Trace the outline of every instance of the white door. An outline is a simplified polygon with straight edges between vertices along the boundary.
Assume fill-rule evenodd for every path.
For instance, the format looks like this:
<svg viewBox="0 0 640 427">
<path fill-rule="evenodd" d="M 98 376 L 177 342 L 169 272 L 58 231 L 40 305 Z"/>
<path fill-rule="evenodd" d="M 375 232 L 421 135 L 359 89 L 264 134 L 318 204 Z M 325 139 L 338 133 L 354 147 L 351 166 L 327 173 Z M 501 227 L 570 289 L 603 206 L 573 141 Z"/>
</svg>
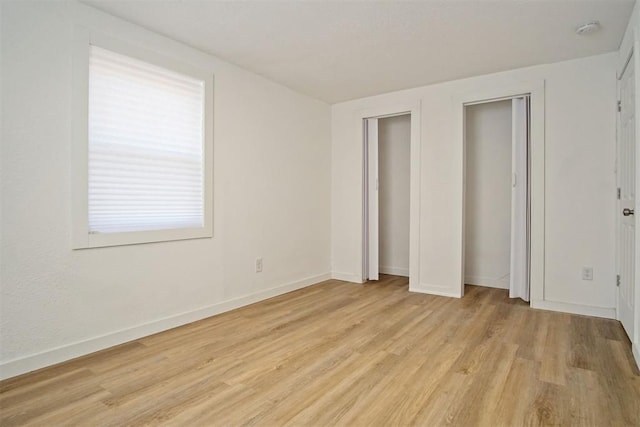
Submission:
<svg viewBox="0 0 640 427">
<path fill-rule="evenodd" d="M 529 302 L 529 225 L 528 168 L 530 100 L 529 96 L 512 99 L 512 191 L 511 214 L 511 249 L 510 272 L 510 298 L 519 298 Z"/>
<path fill-rule="evenodd" d="M 378 118 L 371 118 L 366 120 L 366 139 L 365 143 L 367 159 L 367 168 L 365 169 L 367 173 L 367 205 L 366 210 L 368 213 L 366 222 L 368 234 L 368 239 L 366 240 L 368 244 L 367 270 L 367 278 L 370 280 L 379 280 L 379 209 L 378 186 Z"/>
<path fill-rule="evenodd" d="M 634 267 L 635 245 L 635 219 L 634 215 L 635 201 L 635 158 L 636 154 L 635 139 L 635 111 L 634 62 L 632 57 L 620 79 L 619 85 L 620 91 L 620 110 L 618 120 L 619 125 L 618 134 L 618 169 L 619 201 L 618 205 L 619 225 L 618 241 L 619 250 L 618 317 L 629 337 L 633 338 L 634 304 L 634 292 L 635 274 Z"/>
</svg>

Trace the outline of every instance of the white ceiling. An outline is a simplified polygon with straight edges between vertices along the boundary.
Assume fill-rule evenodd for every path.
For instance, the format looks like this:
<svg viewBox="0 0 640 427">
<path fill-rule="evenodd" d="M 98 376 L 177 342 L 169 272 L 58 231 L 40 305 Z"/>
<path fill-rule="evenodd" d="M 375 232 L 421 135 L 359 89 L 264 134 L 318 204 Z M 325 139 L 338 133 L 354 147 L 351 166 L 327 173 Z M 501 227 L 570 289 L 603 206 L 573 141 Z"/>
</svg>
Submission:
<svg viewBox="0 0 640 427">
<path fill-rule="evenodd" d="M 432 0 L 417 2 L 272 1 L 232 2 L 184 0 L 84 0 L 90 5 L 229 61 L 301 92 L 331 103 L 413 87 L 537 64 L 554 62 L 613 51 L 618 48 L 635 0 Z M 599 20 L 602 30 L 587 36 L 577 36 L 574 31 L 576 27 L 590 20 Z"/>
</svg>

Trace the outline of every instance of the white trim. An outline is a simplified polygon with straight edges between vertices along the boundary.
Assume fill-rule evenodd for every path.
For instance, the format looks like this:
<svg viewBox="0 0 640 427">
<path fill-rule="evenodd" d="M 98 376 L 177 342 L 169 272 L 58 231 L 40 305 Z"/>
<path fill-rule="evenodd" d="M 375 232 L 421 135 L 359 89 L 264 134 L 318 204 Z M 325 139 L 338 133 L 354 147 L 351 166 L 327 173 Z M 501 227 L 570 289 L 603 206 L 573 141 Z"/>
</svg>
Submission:
<svg viewBox="0 0 640 427">
<path fill-rule="evenodd" d="M 549 301 L 537 300 L 532 299 L 530 304 L 532 308 L 537 309 L 576 314 L 581 315 L 598 317 L 610 319 L 616 319 L 616 309 L 613 307 L 598 307 L 575 304 L 569 303 Z"/>
<path fill-rule="evenodd" d="M 380 266 L 379 268 L 379 272 L 383 274 L 387 274 L 392 275 L 408 277 L 410 273 L 408 268 L 402 268 L 386 266 Z"/>
<path fill-rule="evenodd" d="M 449 288 L 438 287 L 432 286 L 426 284 L 422 284 L 418 287 L 409 285 L 409 291 L 412 292 L 420 293 L 437 296 L 441 296 L 455 298 L 461 298 L 458 294 L 449 290 Z"/>
<path fill-rule="evenodd" d="M 509 283 L 502 282 L 501 283 L 501 278 L 490 277 L 478 276 L 465 276 L 465 284 L 479 286 L 501 289 L 509 289 Z"/>
<path fill-rule="evenodd" d="M 640 348 L 634 342 L 632 345 L 632 350 L 633 356 L 635 360 L 636 364 L 637 367 L 640 368 Z"/>
<path fill-rule="evenodd" d="M 75 26 L 74 31 L 72 69 L 73 88 L 72 93 L 72 115 L 73 119 L 71 161 L 72 249 L 79 249 L 192 239 L 213 237 L 213 140 L 214 76 L 212 71 L 192 65 L 189 61 L 163 55 L 152 50 L 109 36 L 98 30 Z M 88 103 L 89 57 L 90 45 L 94 45 L 187 75 L 203 81 L 205 90 L 203 128 L 204 194 L 204 227 L 133 232 L 89 234 L 88 220 Z"/>
<path fill-rule="evenodd" d="M 407 102 L 357 111 L 354 118 L 354 123 L 357 127 L 357 132 L 360 150 L 360 158 L 364 158 L 364 137 L 363 120 L 368 118 L 393 116 L 407 113 L 411 115 L 410 156 L 411 161 L 410 166 L 410 255 L 409 278 L 410 286 L 420 283 L 420 216 L 421 140 L 421 101 L 417 100 L 413 102 Z M 358 263 L 356 271 L 364 272 L 364 243 L 366 239 L 364 229 L 364 208 L 361 202 L 359 216 L 361 234 L 359 248 L 356 258 Z M 364 181 L 364 165 L 360 165 L 360 177 Z M 362 192 L 364 188 L 364 182 L 360 182 L 361 193 L 360 200 L 365 200 Z M 364 282 L 364 277 L 360 276 L 357 281 L 351 280 L 360 283 Z"/>
<path fill-rule="evenodd" d="M 363 283 L 362 277 L 359 275 L 354 274 L 350 273 L 338 272 L 332 272 L 331 274 L 331 278 L 337 280 L 361 284 Z"/>
<path fill-rule="evenodd" d="M 411 111 L 410 158 L 410 254 L 409 277 L 409 283 L 415 285 L 420 283 L 420 242 L 421 228 L 420 219 L 421 193 L 420 189 L 421 177 L 421 122 L 422 118 L 421 103 L 419 100 Z"/>
<path fill-rule="evenodd" d="M 3 363 L 0 366 L 0 380 L 12 377 L 108 348 L 203 319 L 296 290 L 330 279 L 331 275 L 327 273 L 302 279 L 297 281 L 201 308 L 191 311 L 160 319 L 140 325 L 81 341 Z"/>
<path fill-rule="evenodd" d="M 511 101 L 515 99 L 522 98 L 527 95 L 525 94 L 521 94 L 523 95 L 511 95 L 503 96 L 495 98 L 486 98 L 480 99 L 475 101 L 465 102 L 465 106 L 472 106 L 486 104 L 503 101 Z"/>
<path fill-rule="evenodd" d="M 457 195 L 461 211 L 459 229 L 461 234 L 457 243 L 457 258 L 460 260 L 458 278 L 459 287 L 454 291 L 458 297 L 464 296 L 464 231 L 465 227 L 464 206 L 465 159 L 464 140 L 464 113 L 465 105 L 475 103 L 483 100 L 506 99 L 529 94 L 531 101 L 531 138 L 530 142 L 531 156 L 531 173 L 530 194 L 531 200 L 530 215 L 530 282 L 531 286 L 530 293 L 531 299 L 544 300 L 545 238 L 545 135 L 545 80 L 539 80 L 506 85 L 498 84 L 487 90 L 467 92 L 453 97 L 452 102 L 454 121 L 454 140 L 459 154 L 457 166 L 462 185 Z"/>
</svg>

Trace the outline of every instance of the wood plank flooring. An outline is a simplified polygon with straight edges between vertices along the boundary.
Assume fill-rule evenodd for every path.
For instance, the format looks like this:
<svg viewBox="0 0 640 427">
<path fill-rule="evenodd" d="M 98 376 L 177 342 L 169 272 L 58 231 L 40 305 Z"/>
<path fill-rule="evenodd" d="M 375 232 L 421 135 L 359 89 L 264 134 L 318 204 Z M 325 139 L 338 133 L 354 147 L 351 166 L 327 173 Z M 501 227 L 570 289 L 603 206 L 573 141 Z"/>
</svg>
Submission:
<svg viewBox="0 0 640 427">
<path fill-rule="evenodd" d="M 409 293 L 406 278 L 385 276 L 377 283 L 357 285 L 333 280 L 22 376 L 0 382 L 0 425 L 69 425 L 96 426 L 145 425 L 210 426 L 247 425 L 343 426 L 402 425 L 516 426 L 523 425 L 640 425 L 640 377 L 631 355 L 629 342 L 617 321 L 535 310 L 518 300 L 510 300 L 504 290 L 469 286 L 463 300 Z"/>
</svg>

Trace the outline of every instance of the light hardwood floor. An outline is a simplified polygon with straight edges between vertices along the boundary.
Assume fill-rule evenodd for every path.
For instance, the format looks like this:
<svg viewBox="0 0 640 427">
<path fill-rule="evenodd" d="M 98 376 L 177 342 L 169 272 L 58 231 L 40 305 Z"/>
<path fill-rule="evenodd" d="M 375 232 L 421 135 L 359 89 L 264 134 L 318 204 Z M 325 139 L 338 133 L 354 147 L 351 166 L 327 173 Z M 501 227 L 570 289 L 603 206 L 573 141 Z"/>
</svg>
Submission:
<svg viewBox="0 0 640 427">
<path fill-rule="evenodd" d="M 469 286 L 463 300 L 409 293 L 406 279 L 384 275 L 379 283 L 359 285 L 332 280 L 288 294 L 0 383 L 0 425 L 81 425 L 85 426 L 162 425 L 196 426 L 201 425 L 426 425 L 494 426 L 543 425 L 640 425 L 640 377 L 631 355 L 629 342 L 617 321 L 529 309 L 524 302 L 508 299 L 507 291 Z"/>
</svg>

